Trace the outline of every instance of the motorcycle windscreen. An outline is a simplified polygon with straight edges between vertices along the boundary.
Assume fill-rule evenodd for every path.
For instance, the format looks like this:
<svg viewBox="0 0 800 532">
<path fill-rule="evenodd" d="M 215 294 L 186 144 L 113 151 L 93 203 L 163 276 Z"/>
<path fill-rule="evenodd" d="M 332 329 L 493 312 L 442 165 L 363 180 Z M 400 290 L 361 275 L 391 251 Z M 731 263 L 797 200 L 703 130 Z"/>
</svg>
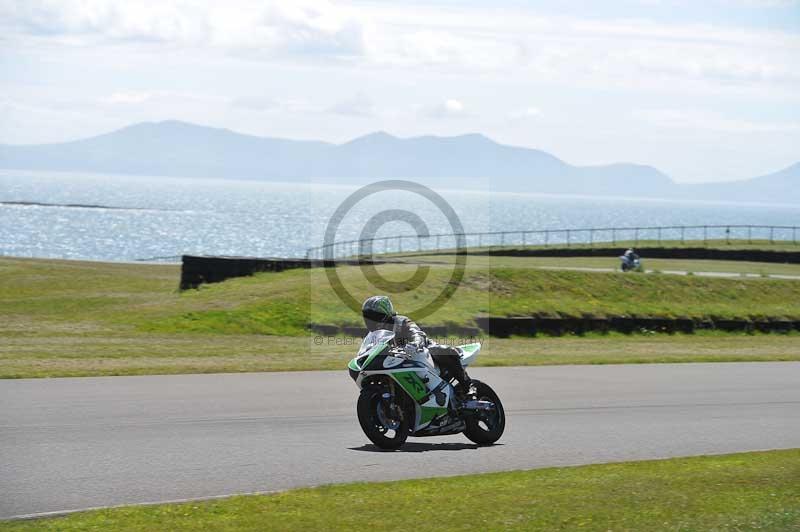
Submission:
<svg viewBox="0 0 800 532">
<path fill-rule="evenodd" d="M 357 354 L 357 357 L 363 355 L 377 345 L 390 342 L 394 337 L 394 332 L 387 330 L 377 330 L 369 333 L 363 340 Z"/>
</svg>

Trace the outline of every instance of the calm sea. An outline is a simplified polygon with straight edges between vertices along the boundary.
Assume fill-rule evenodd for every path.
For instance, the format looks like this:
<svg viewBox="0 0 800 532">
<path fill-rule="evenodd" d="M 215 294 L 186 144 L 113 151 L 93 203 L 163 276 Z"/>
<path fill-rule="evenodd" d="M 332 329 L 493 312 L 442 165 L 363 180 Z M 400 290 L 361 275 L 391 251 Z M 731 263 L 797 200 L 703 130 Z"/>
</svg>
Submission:
<svg viewBox="0 0 800 532">
<path fill-rule="evenodd" d="M 307 183 L 281 184 L 246 181 L 0 171 L 0 206 L 0 255 L 126 261 L 192 254 L 303 257 L 308 247 L 321 245 L 326 226 L 333 212 L 357 187 L 311 185 Z M 466 231 L 538 230 L 587 227 L 728 224 L 796 225 L 800 224 L 800 206 L 785 206 L 608 198 L 595 198 L 438 190 L 455 211 Z M 416 212 L 431 232 L 452 233 L 448 219 L 427 200 L 407 192 L 381 192 L 361 201 L 344 217 L 336 236 L 341 240 L 358 238 L 367 221 L 378 212 L 391 208 Z M 406 223 L 393 222 L 382 227 L 376 235 L 414 234 Z M 6 202 L 33 202 L 64 205 L 70 204 L 104 206 L 113 208 L 58 206 L 10 205 Z"/>
</svg>

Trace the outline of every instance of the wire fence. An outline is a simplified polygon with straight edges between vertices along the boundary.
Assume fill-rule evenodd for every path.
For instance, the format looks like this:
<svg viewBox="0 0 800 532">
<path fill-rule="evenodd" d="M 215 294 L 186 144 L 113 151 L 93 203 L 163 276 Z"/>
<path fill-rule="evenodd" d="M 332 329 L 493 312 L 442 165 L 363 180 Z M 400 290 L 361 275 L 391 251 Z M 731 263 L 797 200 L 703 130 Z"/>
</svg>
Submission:
<svg viewBox="0 0 800 532">
<path fill-rule="evenodd" d="M 172 256 L 158 256 L 142 258 L 133 259 L 137 262 L 156 262 L 173 263 L 177 263 L 181 262 L 182 255 L 176 255 Z"/>
<path fill-rule="evenodd" d="M 629 244 L 635 246 L 644 241 L 661 244 L 668 242 L 695 242 L 723 241 L 727 243 L 734 241 L 752 243 L 758 241 L 798 245 L 798 226 L 748 225 L 673 225 L 666 226 L 613 227 L 500 231 L 457 233 L 446 233 L 426 235 L 397 235 L 378 238 L 338 241 L 326 245 L 309 248 L 305 256 L 310 259 L 325 259 L 395 253 L 436 252 L 456 249 L 460 247 L 475 248 L 522 246 L 560 247 Z"/>
</svg>

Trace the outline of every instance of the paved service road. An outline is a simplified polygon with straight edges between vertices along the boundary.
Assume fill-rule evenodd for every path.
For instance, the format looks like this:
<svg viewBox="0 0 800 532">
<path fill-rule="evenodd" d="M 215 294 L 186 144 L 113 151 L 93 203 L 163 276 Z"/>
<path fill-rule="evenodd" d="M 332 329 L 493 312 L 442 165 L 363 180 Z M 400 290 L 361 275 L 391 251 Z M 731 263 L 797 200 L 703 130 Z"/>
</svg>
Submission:
<svg viewBox="0 0 800 532">
<path fill-rule="evenodd" d="M 766 278 L 786 280 L 800 280 L 800 275 L 780 274 L 743 273 L 733 272 L 692 272 L 681 270 L 659 270 L 660 274 L 681 275 L 686 276 L 690 274 L 697 276 L 706 277 L 732 278 L 736 279 L 745 278 L 755 279 L 762 278 Z M 598 272 L 622 272 L 617 268 L 581 267 L 559 266 L 535 266 L 534 269 L 547 270 L 556 270 Z M 656 270 L 645 270 L 645 273 L 656 273 Z"/>
<path fill-rule="evenodd" d="M 788 280 L 800 280 L 800 275 L 769 273 L 771 274 L 760 273 L 732 272 L 699 271 L 673 270 L 672 269 L 660 270 L 644 269 L 644 272 L 650 274 L 658 273 L 672 275 L 680 275 L 684 276 L 691 275 L 703 277 L 728 278 L 737 279 L 745 278 L 750 279 L 758 279 L 762 278 Z M 531 269 L 551 271 L 570 271 L 604 273 L 622 273 L 618 267 L 614 268 L 608 267 L 588 267 L 559 265 L 557 266 L 530 266 Z M 386 262 L 392 262 L 404 264 L 451 264 L 450 262 L 429 260 L 417 261 L 412 259 L 400 259 Z"/>
<path fill-rule="evenodd" d="M 404 452 L 374 452 L 360 430 L 354 411 L 356 389 L 345 372 L 276 373 L 20 380 L 0 381 L 0 517 L 110 505 L 194 498 L 359 480 L 371 481 L 587 463 L 778 448 L 800 447 L 800 363 L 764 363 L 476 368 L 472 375 L 493 385 L 507 407 L 508 424 L 500 446 L 477 448 L 461 435 L 410 440 Z"/>
</svg>

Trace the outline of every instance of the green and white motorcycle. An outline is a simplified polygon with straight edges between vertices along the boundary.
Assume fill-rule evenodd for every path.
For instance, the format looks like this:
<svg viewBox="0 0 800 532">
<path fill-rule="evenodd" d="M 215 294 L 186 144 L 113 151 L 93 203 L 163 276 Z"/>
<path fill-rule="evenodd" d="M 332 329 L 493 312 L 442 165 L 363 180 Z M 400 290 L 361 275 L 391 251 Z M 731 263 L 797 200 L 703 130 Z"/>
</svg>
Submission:
<svg viewBox="0 0 800 532">
<path fill-rule="evenodd" d="M 505 426 L 505 416 L 502 404 L 496 393 L 485 383 L 473 379 L 468 392 L 457 393 L 453 385 L 453 379 L 436 367 L 428 349 L 415 354 L 393 345 L 394 333 L 386 330 L 378 330 L 369 333 L 364 339 L 356 356 L 348 364 L 349 374 L 361 390 L 357 405 L 357 415 L 364 433 L 375 445 L 383 449 L 398 449 L 409 436 L 431 436 L 463 433 L 472 441 L 480 445 L 492 445 L 502 436 Z M 476 357 L 480 350 L 480 342 L 457 347 L 462 367 L 467 367 Z"/>
</svg>

